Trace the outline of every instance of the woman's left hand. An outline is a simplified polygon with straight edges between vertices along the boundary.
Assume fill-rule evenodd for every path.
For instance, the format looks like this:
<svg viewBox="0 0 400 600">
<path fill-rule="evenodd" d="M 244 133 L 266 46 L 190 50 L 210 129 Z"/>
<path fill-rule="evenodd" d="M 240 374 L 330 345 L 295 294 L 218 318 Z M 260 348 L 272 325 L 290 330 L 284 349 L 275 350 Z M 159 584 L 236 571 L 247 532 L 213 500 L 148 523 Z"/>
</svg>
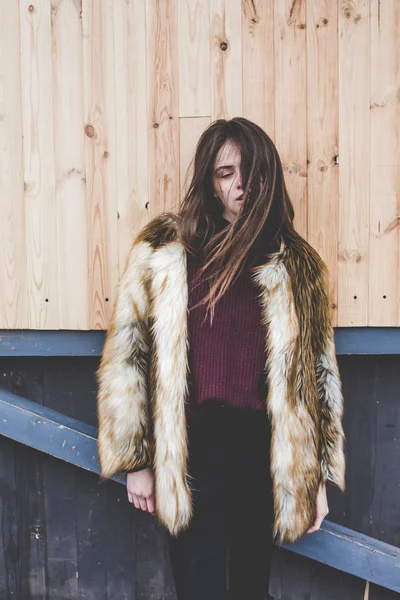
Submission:
<svg viewBox="0 0 400 600">
<path fill-rule="evenodd" d="M 321 484 L 318 491 L 317 500 L 316 511 L 316 515 L 314 523 L 306 532 L 308 534 L 316 531 L 320 529 L 320 526 L 323 520 L 329 512 L 327 499 L 326 488 L 325 484 Z"/>
</svg>

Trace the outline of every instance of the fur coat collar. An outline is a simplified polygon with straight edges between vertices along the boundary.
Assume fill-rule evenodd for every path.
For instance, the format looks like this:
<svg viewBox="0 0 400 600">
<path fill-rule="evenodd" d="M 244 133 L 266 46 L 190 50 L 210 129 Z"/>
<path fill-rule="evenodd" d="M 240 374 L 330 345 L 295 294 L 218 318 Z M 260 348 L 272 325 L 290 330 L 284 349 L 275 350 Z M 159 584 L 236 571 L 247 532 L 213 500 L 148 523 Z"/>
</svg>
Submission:
<svg viewBox="0 0 400 600">
<path fill-rule="evenodd" d="M 151 220 L 136 237 L 128 258 L 125 271 L 118 286 L 116 300 L 97 375 L 98 445 L 101 478 L 110 478 L 120 471 L 128 472 L 147 465 L 152 466 L 155 477 L 156 516 L 173 536 L 189 525 L 193 511 L 187 460 L 187 434 L 184 403 L 188 392 L 188 346 L 187 323 L 188 290 L 185 248 L 179 239 L 175 219 L 167 213 Z M 326 266 L 316 251 L 301 236 L 289 242 L 282 240 L 278 251 L 270 255 L 254 274 L 254 281 L 259 287 L 263 320 L 266 325 L 266 369 L 268 384 L 266 403 L 272 430 L 270 464 L 273 485 L 274 515 L 273 537 L 281 544 L 292 542 L 302 536 L 314 521 L 318 488 L 321 482 L 330 482 L 345 491 L 344 435 L 342 425 L 343 399 L 329 310 L 329 286 Z"/>
</svg>

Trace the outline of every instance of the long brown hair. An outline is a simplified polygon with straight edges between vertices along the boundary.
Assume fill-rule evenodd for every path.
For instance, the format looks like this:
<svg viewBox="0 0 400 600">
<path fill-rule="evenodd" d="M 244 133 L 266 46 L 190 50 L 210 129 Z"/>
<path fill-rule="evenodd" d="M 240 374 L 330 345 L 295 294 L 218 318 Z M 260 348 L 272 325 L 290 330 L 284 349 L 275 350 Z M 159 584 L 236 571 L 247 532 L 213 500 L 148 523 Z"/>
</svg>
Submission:
<svg viewBox="0 0 400 600">
<path fill-rule="evenodd" d="M 236 117 L 230 120 L 219 119 L 210 124 L 199 139 L 191 166 L 194 167 L 191 181 L 177 213 L 177 225 L 180 239 L 189 253 L 196 254 L 200 249 L 204 254 L 204 264 L 201 270 L 201 275 L 209 284 L 209 292 L 199 304 L 208 303 L 212 321 L 215 305 L 240 273 L 250 251 L 258 240 L 266 240 L 268 244 L 282 236 L 286 240 L 297 236 L 293 226 L 294 209 L 285 184 L 281 161 L 274 143 L 263 129 L 248 119 L 241 117 Z M 214 195 L 213 180 L 213 170 L 216 157 L 223 144 L 230 139 L 239 150 L 241 161 L 240 166 L 242 185 L 244 196 L 242 207 L 229 226 L 221 231 L 216 231 L 216 221 L 222 214 L 224 206 Z"/>
</svg>

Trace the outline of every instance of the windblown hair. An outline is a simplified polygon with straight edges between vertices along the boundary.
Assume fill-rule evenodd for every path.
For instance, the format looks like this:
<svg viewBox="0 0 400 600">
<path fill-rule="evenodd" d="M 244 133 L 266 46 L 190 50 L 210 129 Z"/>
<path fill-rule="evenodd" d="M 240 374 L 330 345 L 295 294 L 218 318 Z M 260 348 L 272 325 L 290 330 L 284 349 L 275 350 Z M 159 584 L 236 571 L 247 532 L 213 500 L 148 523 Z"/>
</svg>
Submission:
<svg viewBox="0 0 400 600">
<path fill-rule="evenodd" d="M 199 304 L 208 303 L 212 321 L 215 305 L 240 273 L 251 250 L 257 242 L 264 242 L 267 246 L 282 235 L 286 242 L 299 236 L 293 228 L 294 209 L 285 184 L 281 161 L 274 143 L 264 130 L 256 124 L 243 117 L 237 117 L 230 120 L 220 119 L 213 122 L 202 134 L 197 144 L 195 155 L 190 166 L 194 166 L 192 179 L 176 215 L 179 234 L 185 249 L 192 254 L 204 252 L 204 264 L 201 270 L 201 276 L 209 283 L 209 292 Z M 222 202 L 214 197 L 213 178 L 214 165 L 218 152 L 228 139 L 240 150 L 240 169 L 244 197 L 241 209 L 230 225 L 218 232 L 215 225 L 217 217 L 222 216 L 223 208 Z"/>
</svg>

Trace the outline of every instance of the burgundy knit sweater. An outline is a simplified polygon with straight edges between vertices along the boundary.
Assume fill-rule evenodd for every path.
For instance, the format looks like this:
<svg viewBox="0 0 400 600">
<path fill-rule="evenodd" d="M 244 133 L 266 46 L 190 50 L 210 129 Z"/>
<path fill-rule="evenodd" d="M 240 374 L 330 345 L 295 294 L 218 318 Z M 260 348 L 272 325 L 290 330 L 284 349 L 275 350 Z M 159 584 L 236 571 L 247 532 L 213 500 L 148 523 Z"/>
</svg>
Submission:
<svg viewBox="0 0 400 600">
<path fill-rule="evenodd" d="M 189 396 L 186 405 L 186 412 L 188 420 L 196 418 L 201 404 L 206 401 L 218 400 L 237 408 L 248 408 L 265 412 L 267 388 L 265 366 L 265 343 L 266 331 L 261 319 L 261 307 L 257 295 L 260 291 L 252 280 L 250 269 L 266 261 L 268 253 L 278 249 L 275 241 L 274 245 L 257 244 L 257 249 L 252 251 L 239 277 L 216 304 L 213 323 L 211 327 L 209 316 L 205 321 L 206 305 L 193 308 L 208 292 L 208 287 L 199 277 L 199 270 L 202 265 L 202 258 L 188 255 L 189 314 L 188 319 L 189 351 Z M 217 230 L 229 223 L 221 217 L 217 222 Z"/>
</svg>

